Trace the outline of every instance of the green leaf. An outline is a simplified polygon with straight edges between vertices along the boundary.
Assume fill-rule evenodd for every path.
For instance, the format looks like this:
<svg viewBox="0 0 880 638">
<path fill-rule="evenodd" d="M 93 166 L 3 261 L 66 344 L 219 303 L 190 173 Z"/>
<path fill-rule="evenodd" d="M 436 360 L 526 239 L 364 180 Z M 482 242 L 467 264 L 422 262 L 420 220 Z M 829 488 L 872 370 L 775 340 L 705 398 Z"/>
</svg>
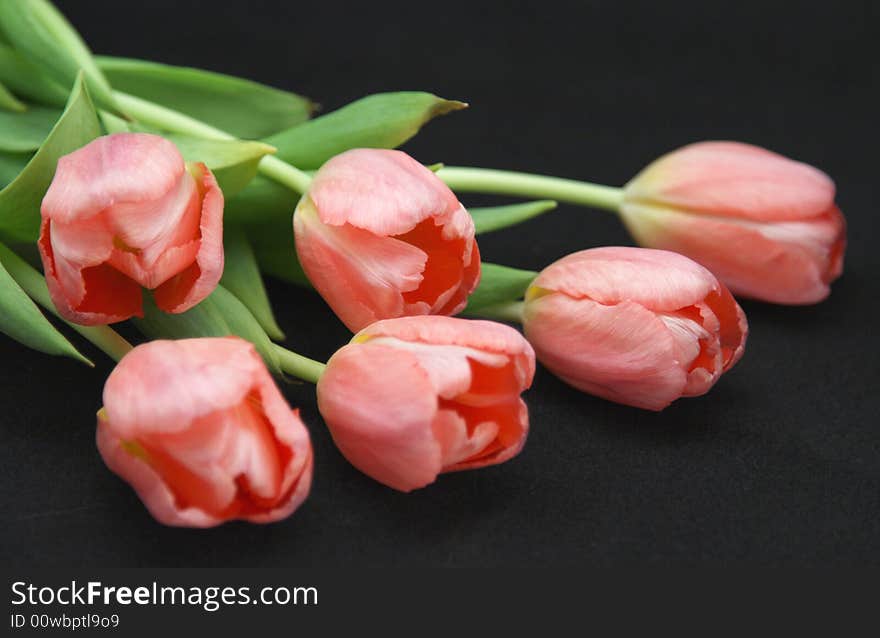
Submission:
<svg viewBox="0 0 880 638">
<path fill-rule="evenodd" d="M 269 337 L 254 317 L 242 302 L 233 294 L 222 286 L 218 287 L 208 300 L 213 303 L 226 320 L 231 332 L 253 343 L 258 352 L 264 360 L 271 372 L 277 376 L 283 376 L 283 374 L 277 352 Z"/>
<path fill-rule="evenodd" d="M 84 356 L 45 318 L 36 305 L 21 288 L 12 275 L 23 262 L 18 258 L 5 246 L 0 243 L 0 332 L 4 333 L 28 347 L 52 355 L 67 356 L 92 366 L 91 361 Z"/>
<path fill-rule="evenodd" d="M 550 200 L 540 200 L 536 201 L 504 206 L 477 208 L 468 209 L 474 221 L 476 233 L 480 234 L 498 230 L 513 226 L 557 208 L 557 202 Z"/>
<path fill-rule="evenodd" d="M 76 30 L 48 0 L 0 0 L 0 29 L 14 48 L 51 78 L 64 87 L 72 86 L 82 71 L 90 92 L 100 104 L 112 110 L 116 109 L 110 85 L 96 64 L 91 52 Z"/>
<path fill-rule="evenodd" d="M 233 223 L 237 223 L 253 226 L 281 222 L 292 219 L 293 212 L 299 199 L 300 195 L 281 185 L 277 182 L 258 174 L 247 187 L 226 202 L 223 217 Z"/>
<path fill-rule="evenodd" d="M 16 241 L 31 242 L 36 241 L 39 231 L 41 201 L 54 175 L 58 158 L 79 148 L 101 135 L 101 128 L 93 105 L 81 79 L 74 84 L 65 110 L 37 152 L 19 175 L 0 192 L 0 236 Z"/>
<path fill-rule="evenodd" d="M 244 305 L 230 292 L 219 285 L 212 294 L 196 306 L 183 313 L 175 314 L 165 313 L 157 307 L 149 294 L 144 297 L 144 317 L 132 320 L 141 332 L 152 339 L 177 339 L 237 335 L 253 343 L 271 371 L 279 376 L 283 375 L 277 354 L 268 336 Z"/>
<path fill-rule="evenodd" d="M 7 269 L 25 293 L 34 301 L 60 319 L 70 327 L 115 360 L 119 360 L 132 349 L 132 345 L 113 329 L 106 325 L 84 326 L 69 321 L 61 317 L 51 298 L 44 276 L 22 257 L 6 249 L 4 256 Z M 28 250 L 39 260 L 35 243 L 30 243 L 19 246 L 18 251 Z"/>
<path fill-rule="evenodd" d="M 121 133 L 126 132 L 135 132 L 136 128 L 133 122 L 117 116 L 106 111 L 101 111 L 99 114 L 100 119 L 107 134 Z"/>
<path fill-rule="evenodd" d="M 179 111 L 240 138 L 261 138 L 303 122 L 309 118 L 314 105 L 304 97 L 248 80 L 194 68 L 172 66 L 141 60 L 98 56 L 98 64 L 116 89 Z"/>
<path fill-rule="evenodd" d="M 300 264 L 297 257 L 291 223 L 285 232 L 276 224 L 248 227 L 246 231 L 261 271 L 272 276 L 297 285 L 312 287 Z"/>
<path fill-rule="evenodd" d="M 12 153 L 0 152 L 0 190 L 10 183 L 20 174 L 32 157 L 32 153 Z"/>
<path fill-rule="evenodd" d="M 19 100 L 0 82 L 0 109 L 16 112 L 23 112 L 27 110 L 26 105 Z"/>
<path fill-rule="evenodd" d="M 414 136 L 422 126 L 435 117 L 467 107 L 466 103 L 443 99 L 426 92 L 396 92 L 370 95 L 349 104 L 335 111 L 266 138 L 266 142 L 276 147 L 279 158 L 303 170 L 316 169 L 332 156 L 353 148 L 395 148 Z"/>
<path fill-rule="evenodd" d="M 144 317 L 131 320 L 145 336 L 155 339 L 163 338 L 168 339 L 177 339 L 203 337 L 221 337 L 233 334 L 220 311 L 206 299 L 186 312 L 175 314 L 166 313 L 157 307 L 151 295 L 145 294 L 143 301 L 143 307 Z"/>
<path fill-rule="evenodd" d="M 242 229 L 228 226 L 224 230 L 224 254 L 225 264 L 221 284 L 238 298 L 250 311 L 268 335 L 274 340 L 284 340 L 284 335 L 274 317 L 271 307 L 252 247 Z"/>
<path fill-rule="evenodd" d="M 69 93 L 63 86 L 43 75 L 39 68 L 5 43 L 0 43 L 0 81 L 17 94 L 23 96 L 41 104 L 60 107 L 64 106 Z"/>
<path fill-rule="evenodd" d="M 258 174 L 246 188 L 226 201 L 224 211 L 224 219 L 233 223 L 244 224 L 254 226 L 274 222 L 291 222 L 294 209 L 299 199 L 300 195 L 274 181 Z"/>
<path fill-rule="evenodd" d="M 164 135 L 175 143 L 186 161 L 195 162 L 203 162 L 214 174 L 223 192 L 225 198 L 231 197 L 243 189 L 255 177 L 260 160 L 265 156 L 274 152 L 274 148 L 261 142 L 236 140 L 210 140 L 175 134 Z"/>
<path fill-rule="evenodd" d="M 491 263 L 483 262 L 481 269 L 481 280 L 479 286 L 469 298 L 465 312 L 471 313 L 482 307 L 491 306 L 521 299 L 528 287 L 537 276 L 537 272 L 512 268 Z"/>
<path fill-rule="evenodd" d="M 33 107 L 23 112 L 15 113 L 0 111 L 0 151 L 13 152 L 25 152 L 38 150 L 61 115 L 61 110 L 42 107 Z"/>
</svg>

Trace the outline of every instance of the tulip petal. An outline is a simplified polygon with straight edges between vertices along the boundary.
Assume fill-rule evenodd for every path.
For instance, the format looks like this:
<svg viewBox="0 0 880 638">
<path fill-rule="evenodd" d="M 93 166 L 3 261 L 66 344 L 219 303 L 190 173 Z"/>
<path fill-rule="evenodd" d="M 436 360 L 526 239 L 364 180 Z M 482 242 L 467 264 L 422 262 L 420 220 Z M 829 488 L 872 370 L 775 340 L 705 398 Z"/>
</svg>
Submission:
<svg viewBox="0 0 880 638">
<path fill-rule="evenodd" d="M 573 298 L 588 298 L 607 305 L 629 300 L 659 312 L 673 311 L 699 303 L 711 292 L 720 287 L 714 275 L 692 260 L 673 252 L 654 250 L 641 250 L 628 247 L 603 247 L 573 253 L 555 262 L 543 270 L 532 284 L 532 289 L 556 291 Z"/>
<path fill-rule="evenodd" d="M 717 329 L 723 369 L 725 372 L 740 360 L 743 354 L 748 334 L 748 324 L 744 312 L 726 287 L 722 286 L 720 290 L 707 296 L 704 303 L 709 312 L 703 311 L 703 315 L 710 313 L 718 324 Z M 706 317 L 704 316 L 704 325 L 706 325 Z M 717 330 L 712 326 L 713 331 Z"/>
<path fill-rule="evenodd" d="M 137 347 L 125 357 L 126 366 L 117 366 L 106 382 L 104 392 L 104 407 L 115 428 L 123 438 L 133 438 L 142 433 L 146 423 L 162 432 L 184 431 L 194 419 L 239 405 L 250 391 L 262 363 L 250 344 L 240 339 L 228 338 L 224 339 L 192 339 L 173 341 L 152 341 L 149 348 Z"/>
<path fill-rule="evenodd" d="M 222 234 L 223 230 L 223 195 L 211 171 L 204 164 L 198 163 L 191 166 L 192 175 L 196 180 L 201 198 L 201 213 L 199 225 L 200 241 L 195 262 L 184 270 L 156 288 L 154 294 L 156 305 L 163 310 L 170 313 L 181 313 L 193 307 L 209 295 L 216 288 L 223 273 L 224 259 Z M 167 251 L 169 263 L 179 259 L 173 251 L 187 251 L 186 244 Z"/>
<path fill-rule="evenodd" d="M 421 282 L 427 256 L 423 251 L 402 241 L 387 237 L 380 237 L 349 225 L 334 227 L 326 226 L 318 220 L 316 211 L 306 200 L 298 206 L 294 219 L 294 229 L 297 251 L 306 274 L 346 326 L 354 330 L 376 321 L 378 307 L 388 317 L 403 314 L 405 304 L 402 293 L 417 289 Z M 426 304 L 422 312 L 427 313 L 429 309 Z"/>
<path fill-rule="evenodd" d="M 283 469 L 277 502 L 272 508 L 250 512 L 245 516 L 246 520 L 257 523 L 269 522 L 287 517 L 304 502 L 310 491 L 313 475 L 313 452 L 308 430 L 302 420 L 298 410 L 291 410 L 269 373 L 263 365 L 257 374 L 255 382 L 264 415 L 278 446 Z"/>
<path fill-rule="evenodd" d="M 216 517 L 195 507 L 180 507 L 175 496 L 157 472 L 144 461 L 133 456 L 125 447 L 122 441 L 111 428 L 106 425 L 107 421 L 99 418 L 99 423 L 96 434 L 96 442 L 100 455 L 109 469 L 129 483 L 155 519 L 161 523 L 172 526 L 199 527 L 211 527 L 223 522 Z"/>
<path fill-rule="evenodd" d="M 708 268 L 736 294 L 786 304 L 811 304 L 826 298 L 830 292 L 829 283 L 841 272 L 845 226 L 842 216 L 835 207 L 824 217 L 818 218 L 809 224 L 793 222 L 759 224 L 738 220 L 699 216 L 658 207 L 639 205 L 625 205 L 622 211 L 623 218 L 636 240 L 641 244 L 685 254 Z"/>
<path fill-rule="evenodd" d="M 831 179 L 818 169 L 755 146 L 734 142 L 699 142 L 674 151 L 653 162 L 626 186 L 626 201 L 696 211 L 704 214 L 767 221 L 799 220 L 824 214 L 833 204 L 835 188 Z"/>
<path fill-rule="evenodd" d="M 528 412 L 525 402 L 517 396 L 511 400 L 486 406 L 468 406 L 457 403 L 455 407 L 455 413 L 460 420 L 468 425 L 468 439 L 460 442 L 458 447 L 451 449 L 444 447 L 444 472 L 460 471 L 480 468 L 502 463 L 518 455 L 525 445 L 529 428 Z M 435 431 L 439 428 L 435 424 Z"/>
<path fill-rule="evenodd" d="M 438 402 L 429 378 L 414 355 L 382 344 L 349 344 L 333 355 L 317 386 L 319 408 L 341 453 L 357 468 L 381 483 L 402 491 L 409 491 L 433 483 L 442 468 L 441 449 L 430 427 L 438 411 Z"/>
<path fill-rule="evenodd" d="M 353 339 L 354 343 L 376 337 L 393 337 L 404 341 L 428 344 L 437 346 L 448 345 L 468 347 L 491 353 L 501 353 L 514 356 L 532 353 L 530 346 L 514 328 L 497 322 L 481 320 L 470 320 L 441 316 L 426 316 L 409 320 L 402 318 L 378 321 L 359 332 Z"/>
<path fill-rule="evenodd" d="M 119 133 L 98 138 L 82 148 L 59 159 L 55 177 L 42 203 L 42 218 L 64 223 L 91 218 L 111 206 L 126 202 L 136 203 L 161 200 L 180 180 L 185 168 L 182 157 L 173 143 L 157 135 L 134 133 Z"/>
<path fill-rule="evenodd" d="M 155 341 L 136 348 L 119 363 L 105 385 L 105 407 L 99 412 L 97 439 L 99 450 L 110 468 L 131 484 L 156 518 L 169 525 L 209 527 L 234 518 L 264 523 L 286 517 L 304 501 L 310 488 L 313 462 L 308 432 L 296 412 L 289 409 L 252 344 L 237 338 Z"/>
<path fill-rule="evenodd" d="M 440 313 L 451 314 L 460 311 L 479 282 L 480 259 L 474 236 L 474 221 L 446 185 L 429 170 L 402 152 L 377 149 L 354 149 L 332 158 L 316 174 L 307 194 L 301 199 L 294 216 L 296 246 L 300 263 L 317 290 L 350 329 L 357 330 L 380 318 Z"/>
<path fill-rule="evenodd" d="M 188 173 L 181 178 L 180 186 L 172 191 L 163 201 L 142 203 L 138 205 L 122 204 L 111 207 L 102 215 L 114 229 L 114 250 L 110 260 L 111 265 L 132 278 L 145 288 L 154 289 L 193 263 L 200 245 L 198 241 L 202 211 L 202 200 L 195 181 Z"/>
<path fill-rule="evenodd" d="M 531 300 L 526 306 L 524 326 L 527 338 L 535 347 L 541 361 L 555 374 L 578 389 L 619 402 L 659 411 L 680 396 L 687 382 L 686 371 L 676 356 L 677 348 L 667 327 L 653 312 L 632 301 L 625 301 L 610 306 L 588 299 L 576 299 L 560 293 L 550 293 Z"/>
<path fill-rule="evenodd" d="M 52 300 L 60 315 L 70 321 L 83 325 L 100 325 L 122 321 L 135 316 L 143 316 L 141 289 L 137 284 L 106 264 L 100 264 L 84 268 L 63 258 L 56 258 L 53 247 L 52 221 L 45 219 L 42 224 L 38 246 L 43 263 L 46 282 Z"/>
<path fill-rule="evenodd" d="M 379 149 L 354 149 L 336 156 L 325 163 L 317 173 L 309 189 L 309 195 L 319 212 L 320 220 L 325 224 L 333 226 L 348 224 L 380 236 L 400 235 L 410 231 L 423 221 L 438 216 L 444 217 L 461 207 L 450 189 L 428 169 L 402 151 Z M 467 225 L 462 218 L 458 217 L 459 223 Z M 471 221 L 471 238 L 473 235 L 473 226 Z"/>
<path fill-rule="evenodd" d="M 369 344 L 385 345 L 413 354 L 419 361 L 422 368 L 428 376 L 437 395 L 445 399 L 451 399 L 467 392 L 473 383 L 471 364 L 476 361 L 487 367 L 504 367 L 509 361 L 507 356 L 460 346 L 428 344 L 417 342 L 409 342 L 391 337 L 370 338 Z M 516 387 L 514 392 L 518 396 L 521 389 Z"/>
<path fill-rule="evenodd" d="M 682 392 L 682 396 L 698 396 L 706 393 L 714 384 L 723 371 L 721 349 L 717 338 L 698 323 L 686 317 L 678 316 L 660 315 L 659 317 L 670 331 L 677 350 L 676 358 L 687 372 L 687 382 Z"/>
</svg>

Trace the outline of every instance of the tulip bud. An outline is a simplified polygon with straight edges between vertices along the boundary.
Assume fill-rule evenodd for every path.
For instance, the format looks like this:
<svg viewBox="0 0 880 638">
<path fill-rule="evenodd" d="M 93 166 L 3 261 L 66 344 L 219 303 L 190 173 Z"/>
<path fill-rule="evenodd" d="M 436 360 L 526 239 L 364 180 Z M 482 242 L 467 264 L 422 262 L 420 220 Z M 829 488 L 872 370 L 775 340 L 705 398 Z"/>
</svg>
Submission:
<svg viewBox="0 0 880 638">
<path fill-rule="evenodd" d="M 131 485 L 154 517 L 168 526 L 211 527 L 236 518 L 258 523 L 277 521 L 290 515 L 307 497 L 312 479 L 312 449 L 307 431 L 297 412 L 289 408 L 252 345 L 237 337 L 148 342 L 134 349 L 121 360 L 108 379 L 104 391 L 104 407 L 98 412 L 97 447 L 108 467 Z"/>
<path fill-rule="evenodd" d="M 704 395 L 725 371 L 735 364 L 743 353 L 747 330 L 746 316 L 725 287 L 709 271 L 682 255 L 666 251 L 624 247 L 604 247 L 578 252 L 561 259 L 543 270 L 527 291 L 523 319 L 524 330 L 540 361 L 564 381 L 583 391 L 624 404 L 659 411 L 680 396 Z"/>
<path fill-rule="evenodd" d="M 528 412 L 520 394 L 531 385 L 535 367 L 533 350 L 517 331 L 502 324 L 434 316 L 401 318 L 377 322 L 359 333 L 330 359 L 317 387 L 319 408 L 340 451 L 355 467 L 383 484 L 402 491 L 410 491 L 434 482 L 440 473 L 494 465 L 514 457 L 523 447 L 528 429 Z"/>
<path fill-rule="evenodd" d="M 214 291 L 223 270 L 222 227 L 223 196 L 212 174 L 203 164 L 186 165 L 172 142 L 150 134 L 120 133 L 99 138 L 59 160 L 55 176 L 41 204 L 42 222 L 39 245 L 49 290 L 60 315 L 71 321 L 86 325 L 107 324 L 142 315 L 142 287 L 153 290 L 156 303 L 165 312 L 183 313 Z"/>
<path fill-rule="evenodd" d="M 754 146 L 731 142 L 704 142 L 687 146 L 662 157 L 647 167 L 625 187 L 620 215 L 640 245 L 683 253 L 707 267 L 736 294 L 782 304 L 809 304 L 823 300 L 830 292 L 829 284 L 842 273 L 845 244 L 845 219 L 834 202 L 835 186 L 829 177 L 817 169 Z"/>
<path fill-rule="evenodd" d="M 308 191 L 299 202 L 294 217 L 296 250 L 303 268 L 313 285 L 343 322 L 354 332 L 377 320 L 402 316 L 433 314 L 452 315 L 464 308 L 468 294 L 477 286 L 480 270 L 479 252 L 475 242 L 473 221 L 450 189 L 430 171 L 399 150 L 356 149 L 331 158 L 317 173 Z"/>
</svg>

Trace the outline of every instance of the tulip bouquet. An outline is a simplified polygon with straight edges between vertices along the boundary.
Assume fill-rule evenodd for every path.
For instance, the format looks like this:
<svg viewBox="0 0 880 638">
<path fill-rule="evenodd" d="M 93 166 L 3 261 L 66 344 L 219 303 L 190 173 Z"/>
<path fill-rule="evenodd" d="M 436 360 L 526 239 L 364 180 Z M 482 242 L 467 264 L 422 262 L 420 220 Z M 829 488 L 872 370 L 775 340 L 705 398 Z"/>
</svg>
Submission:
<svg viewBox="0 0 880 638">
<path fill-rule="evenodd" d="M 288 516 L 306 500 L 312 480 L 313 458 L 308 429 L 273 381 L 293 377 L 315 384 L 320 412 L 341 454 L 365 474 L 396 490 L 411 491 L 434 482 L 440 473 L 498 465 L 521 452 L 530 427 L 522 394 L 532 384 L 536 356 L 553 374 L 581 391 L 640 408 L 659 411 L 678 398 L 705 394 L 742 356 L 748 330 L 745 315 L 731 293 L 773 303 L 808 304 L 823 300 L 842 271 L 846 228 L 829 178 L 819 170 L 744 143 L 706 142 L 688 145 L 652 163 L 623 188 L 480 168 L 426 166 L 396 149 L 431 119 L 467 106 L 423 92 L 374 94 L 318 117 L 308 99 L 244 79 L 145 61 L 94 56 L 68 22 L 47 0 L 0 0 L 0 331 L 37 351 L 89 361 L 40 310 L 40 306 L 119 362 L 106 382 L 97 421 L 97 448 L 109 468 L 131 484 L 158 522 L 203 528 L 234 519 L 268 523 Z M 539 273 L 481 261 L 476 235 L 515 225 L 554 208 L 557 201 L 616 211 L 640 247 L 599 247 L 568 255 Z M 315 289 L 355 336 L 324 364 L 285 348 L 263 284 L 263 273 Z M 466 210 L 455 193 L 475 192 L 534 198 L 524 203 Z M 110 325 L 130 321 L 145 340 L 135 348 Z"/>
</svg>

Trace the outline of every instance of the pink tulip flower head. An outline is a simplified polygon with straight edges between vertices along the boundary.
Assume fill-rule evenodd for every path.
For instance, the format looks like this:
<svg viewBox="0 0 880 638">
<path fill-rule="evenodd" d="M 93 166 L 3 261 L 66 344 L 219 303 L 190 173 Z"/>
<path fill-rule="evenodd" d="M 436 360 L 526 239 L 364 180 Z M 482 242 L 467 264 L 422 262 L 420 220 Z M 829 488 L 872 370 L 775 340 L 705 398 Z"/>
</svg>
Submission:
<svg viewBox="0 0 880 638">
<path fill-rule="evenodd" d="M 501 324 L 436 316 L 417 316 L 380 321 L 363 330 L 331 358 L 317 388 L 319 408 L 341 453 L 356 467 L 382 484 L 407 492 L 434 482 L 440 473 L 494 465 L 510 459 L 523 448 L 528 429 L 528 412 L 520 394 L 531 385 L 535 366 L 533 349 L 516 330 Z"/>
<path fill-rule="evenodd" d="M 356 148 L 332 158 L 317 173 L 308 191 L 297 206 L 294 217 L 294 229 L 297 254 L 305 272 L 314 286 L 343 322 L 354 332 L 377 320 L 402 316 L 433 314 L 450 315 L 460 311 L 480 279 L 480 261 L 472 219 L 446 185 L 429 170 L 401 151 Z"/>
<path fill-rule="evenodd" d="M 313 459 L 309 435 L 297 412 L 289 408 L 252 345 L 236 337 L 149 342 L 134 349 L 121 360 L 108 379 L 104 391 L 104 407 L 98 412 L 97 447 L 108 467 L 131 485 L 154 517 L 168 526 L 209 527 L 237 518 L 257 523 L 273 522 L 289 516 L 305 499 L 311 486 Z"/>
<path fill-rule="evenodd" d="M 742 356 L 747 332 L 746 316 L 725 287 L 708 270 L 682 255 L 666 251 L 625 247 L 607 247 L 582 251 L 565 257 L 543 270 L 527 291 L 523 320 L 524 329 L 541 362 L 559 377 L 578 389 L 616 402 L 658 411 L 679 397 L 703 395 Z"/>
<path fill-rule="evenodd" d="M 819 170 L 755 146 L 731 142 L 701 142 L 675 151 L 650 164 L 625 187 L 621 212 L 623 220 L 640 245 L 683 253 L 710 269 L 735 294 L 780 304 L 810 304 L 823 300 L 830 293 L 830 283 L 842 274 L 846 234 L 844 217 L 834 202 L 835 186 L 831 179 Z"/>
<path fill-rule="evenodd" d="M 99 138 L 60 159 L 52 182 L 41 204 L 42 224 L 38 242 L 50 295 L 62 317 L 84 325 L 107 324 L 142 315 L 142 288 L 152 289 L 157 307 L 175 314 L 189 309 L 214 291 L 223 270 L 222 224 L 223 196 L 211 172 L 202 164 L 186 165 L 174 144 L 158 136 L 138 133 L 120 133 Z"/>
</svg>

